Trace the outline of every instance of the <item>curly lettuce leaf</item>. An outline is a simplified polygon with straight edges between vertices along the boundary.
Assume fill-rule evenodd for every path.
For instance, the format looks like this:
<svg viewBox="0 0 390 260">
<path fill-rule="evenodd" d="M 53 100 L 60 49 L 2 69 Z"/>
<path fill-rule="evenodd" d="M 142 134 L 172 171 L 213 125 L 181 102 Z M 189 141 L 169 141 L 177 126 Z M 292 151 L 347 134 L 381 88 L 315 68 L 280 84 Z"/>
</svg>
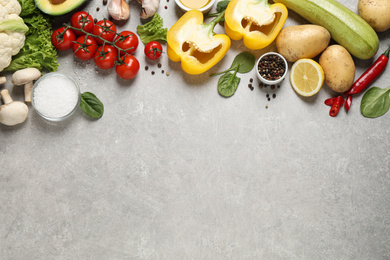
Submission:
<svg viewBox="0 0 390 260">
<path fill-rule="evenodd" d="M 163 21 L 162 17 L 158 14 L 156 13 L 153 17 L 151 21 L 148 22 L 143 25 L 138 25 L 136 29 L 139 36 L 141 40 L 144 44 L 146 44 L 151 41 L 161 41 L 165 42 L 168 40 L 166 39 L 168 30 L 167 28 L 163 28 Z"/>
</svg>

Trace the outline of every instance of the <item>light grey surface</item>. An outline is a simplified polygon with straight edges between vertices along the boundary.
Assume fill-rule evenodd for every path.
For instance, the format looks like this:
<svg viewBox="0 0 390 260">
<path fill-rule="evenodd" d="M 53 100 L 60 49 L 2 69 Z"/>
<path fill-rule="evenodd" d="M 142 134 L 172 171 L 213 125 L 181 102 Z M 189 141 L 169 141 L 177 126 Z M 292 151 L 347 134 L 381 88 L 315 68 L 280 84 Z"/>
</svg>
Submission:
<svg viewBox="0 0 390 260">
<path fill-rule="evenodd" d="M 248 51 L 239 40 L 233 43 L 228 55 L 215 67 L 201 76 L 183 75 L 180 64 L 169 62 L 165 53 L 161 59 L 162 69 L 144 60 L 142 42 L 136 54 L 141 64 L 140 74 L 132 81 L 118 80 L 114 71 L 104 72 L 97 70 L 91 62 L 75 61 L 71 52 L 61 53 L 59 70 L 75 78 L 80 84 L 81 91 L 91 91 L 101 99 L 105 106 L 104 116 L 99 120 L 89 120 L 79 109 L 71 119 L 57 124 L 45 122 L 31 109 L 27 123 L 16 127 L 0 126 L 0 259 L 390 259 L 390 195 L 389 160 L 390 114 L 374 120 L 364 118 L 359 111 L 361 96 L 356 96 L 348 115 L 343 109 L 336 118 L 331 118 L 323 101 L 334 94 L 325 85 L 317 96 L 308 99 L 299 97 L 285 80 L 280 89 L 258 89 L 255 71 L 241 76 L 241 83 L 235 95 L 227 100 L 217 94 L 218 77 L 209 78 L 208 74 L 226 69 L 238 52 Z M 181 14 L 172 1 L 161 0 L 159 11 L 166 27 L 170 27 Z M 100 20 L 107 14 L 100 1 L 92 1 L 83 8 Z M 140 22 L 138 4 L 131 3 L 131 19 L 119 28 L 133 30 Z M 375 58 L 390 44 L 389 32 L 379 34 L 381 40 L 380 49 Z M 356 60 L 356 78 L 373 62 Z M 374 85 L 384 87 L 389 85 L 389 67 Z M 23 100 L 23 93 L 8 83 L 4 87 L 10 89 L 15 100 Z M 286 25 L 306 22 L 291 11 Z M 357 0 L 342 2 L 356 12 Z M 266 51 L 275 50 L 273 45 L 265 50 L 252 52 L 257 58 Z M 276 93 L 276 98 L 267 102 L 266 93 Z M 254 78 L 254 91 L 248 88 L 249 78 Z M 160 69 L 171 72 L 169 76 L 163 75 Z"/>
</svg>

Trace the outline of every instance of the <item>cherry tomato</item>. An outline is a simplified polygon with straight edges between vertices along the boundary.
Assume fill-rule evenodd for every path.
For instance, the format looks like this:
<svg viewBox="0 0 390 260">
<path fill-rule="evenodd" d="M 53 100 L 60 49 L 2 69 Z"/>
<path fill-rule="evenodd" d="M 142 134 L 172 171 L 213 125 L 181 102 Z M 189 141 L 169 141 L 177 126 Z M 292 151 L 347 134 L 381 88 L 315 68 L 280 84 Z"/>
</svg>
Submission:
<svg viewBox="0 0 390 260">
<path fill-rule="evenodd" d="M 91 15 L 88 13 L 84 11 L 78 11 L 80 12 L 76 12 L 71 18 L 71 26 L 79 29 L 83 28 L 82 29 L 87 32 L 92 32 L 92 30 L 94 26 L 94 21 Z M 83 32 L 82 32 L 75 30 L 75 34 L 78 35 L 83 35 Z"/>
<path fill-rule="evenodd" d="M 156 41 L 152 41 L 145 45 L 145 47 L 144 52 L 147 58 L 148 58 L 151 60 L 155 60 L 159 58 L 161 56 L 162 52 L 162 47 L 160 43 Z"/>
<path fill-rule="evenodd" d="M 118 34 L 114 41 L 116 46 L 124 50 L 129 54 L 134 54 L 138 46 L 139 42 L 138 38 L 133 32 L 129 31 L 122 31 L 122 32 Z"/>
<path fill-rule="evenodd" d="M 104 39 L 111 42 L 112 41 L 113 41 L 116 35 L 117 30 L 115 25 L 110 21 L 106 19 L 104 19 L 99 21 L 94 25 L 94 26 L 92 30 L 92 34 L 99 36 Z M 99 44 L 103 44 L 103 42 L 101 39 L 97 38 L 95 38 L 96 42 Z"/>
<path fill-rule="evenodd" d="M 53 31 L 51 38 L 52 43 L 55 48 L 62 51 L 67 50 L 73 47 L 73 43 L 76 39 L 75 32 L 74 34 L 73 30 L 66 27 L 61 27 Z"/>
<path fill-rule="evenodd" d="M 89 60 L 95 56 L 97 45 L 96 41 L 91 37 L 89 36 L 84 35 L 77 38 L 76 43 L 74 43 L 73 47 L 73 51 L 76 57 L 82 60 Z"/>
<path fill-rule="evenodd" d="M 104 48 L 103 46 L 99 46 L 95 55 L 94 59 L 95 63 L 99 68 L 104 69 L 110 69 L 114 66 L 118 56 L 117 49 L 114 47 L 110 45 L 104 45 Z"/>
<path fill-rule="evenodd" d="M 123 79 L 131 79 L 135 77 L 139 71 L 140 65 L 138 61 L 134 56 L 130 54 L 125 54 L 127 55 L 122 56 L 120 62 L 123 64 L 120 64 L 116 65 L 116 72 L 119 77 Z"/>
</svg>

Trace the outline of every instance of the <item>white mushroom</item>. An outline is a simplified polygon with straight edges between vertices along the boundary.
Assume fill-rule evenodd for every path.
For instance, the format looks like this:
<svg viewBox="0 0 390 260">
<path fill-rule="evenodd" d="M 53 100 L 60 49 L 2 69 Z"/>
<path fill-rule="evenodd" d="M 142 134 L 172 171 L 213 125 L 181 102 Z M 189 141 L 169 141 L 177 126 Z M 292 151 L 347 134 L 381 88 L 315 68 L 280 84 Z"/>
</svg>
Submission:
<svg viewBox="0 0 390 260">
<path fill-rule="evenodd" d="M 36 80 L 41 77 L 41 73 L 38 69 L 34 68 L 26 68 L 16 71 L 12 76 L 12 83 L 15 85 L 24 85 L 24 89 L 25 99 L 26 102 L 31 102 L 31 97 L 33 85 L 33 81 Z"/>
<path fill-rule="evenodd" d="M 28 106 L 23 102 L 17 101 L 13 101 L 7 89 L 3 89 L 0 93 L 1 96 L 5 104 L 0 107 L 0 123 L 10 126 L 16 125 L 22 123 L 27 119 L 28 113 Z"/>
</svg>

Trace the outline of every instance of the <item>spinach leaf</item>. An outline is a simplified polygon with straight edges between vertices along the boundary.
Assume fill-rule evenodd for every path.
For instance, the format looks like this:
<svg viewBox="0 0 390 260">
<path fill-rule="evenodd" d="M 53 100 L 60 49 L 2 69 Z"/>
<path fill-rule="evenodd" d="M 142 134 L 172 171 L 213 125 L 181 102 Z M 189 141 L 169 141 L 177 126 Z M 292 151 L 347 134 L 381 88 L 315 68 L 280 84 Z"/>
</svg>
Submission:
<svg viewBox="0 0 390 260">
<path fill-rule="evenodd" d="M 236 76 L 237 72 L 239 67 L 238 66 L 234 73 L 233 73 L 228 72 L 221 76 L 218 82 L 218 91 L 220 94 L 221 95 L 225 97 L 230 97 L 234 94 L 238 87 L 240 80 L 240 78 Z"/>
<path fill-rule="evenodd" d="M 102 117 L 104 111 L 104 107 L 102 103 L 93 93 L 89 92 L 85 92 L 81 94 L 81 99 L 80 106 L 83 111 L 88 115 L 93 118 L 98 118 Z"/>
<path fill-rule="evenodd" d="M 217 73 L 212 74 L 209 76 L 214 76 L 226 73 L 227 72 L 235 70 L 238 66 L 238 73 L 246 73 L 250 71 L 251 71 L 255 64 L 255 59 L 254 55 L 248 52 L 242 52 L 235 57 L 230 68 L 224 71 Z"/>
<path fill-rule="evenodd" d="M 390 99 L 389 97 L 390 87 L 383 89 L 377 87 L 373 87 L 366 91 L 366 92 L 362 98 L 361 105 L 360 110 L 361 108 L 361 113 L 366 117 L 373 118 L 381 116 L 385 114 L 389 110 L 390 106 Z"/>
</svg>

